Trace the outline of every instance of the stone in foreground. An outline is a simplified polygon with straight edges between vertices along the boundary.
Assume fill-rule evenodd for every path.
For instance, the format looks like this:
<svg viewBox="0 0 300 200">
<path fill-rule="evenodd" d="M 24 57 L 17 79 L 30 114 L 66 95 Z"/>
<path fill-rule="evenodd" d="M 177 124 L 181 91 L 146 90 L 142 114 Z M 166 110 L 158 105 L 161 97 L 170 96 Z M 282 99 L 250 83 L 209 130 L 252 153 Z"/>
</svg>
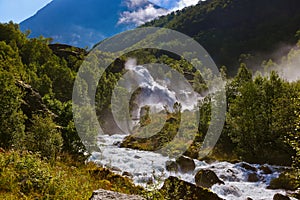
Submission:
<svg viewBox="0 0 300 200">
<path fill-rule="evenodd" d="M 88 200 L 145 200 L 145 199 L 141 197 L 136 195 L 132 195 L 124 194 L 116 192 L 104 190 L 103 189 L 99 189 L 99 190 L 93 192 L 92 197 Z"/>
<path fill-rule="evenodd" d="M 164 199 L 181 200 L 222 200 L 219 196 L 207 189 L 200 187 L 197 186 L 191 183 L 181 180 L 176 177 L 170 176 L 169 178 L 165 180 L 163 187 L 160 189 L 160 193 L 166 198 Z"/>
</svg>

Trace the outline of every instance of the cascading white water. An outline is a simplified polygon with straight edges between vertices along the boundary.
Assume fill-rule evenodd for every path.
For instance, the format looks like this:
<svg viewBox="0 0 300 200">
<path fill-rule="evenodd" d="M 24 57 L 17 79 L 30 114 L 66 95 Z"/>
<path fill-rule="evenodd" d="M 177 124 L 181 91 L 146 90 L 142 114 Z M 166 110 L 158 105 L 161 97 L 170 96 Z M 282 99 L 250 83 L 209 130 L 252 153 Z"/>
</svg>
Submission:
<svg viewBox="0 0 300 200">
<path fill-rule="evenodd" d="M 253 171 L 244 169 L 241 165 L 241 163 L 234 164 L 226 162 L 216 162 L 209 164 L 205 162 L 194 160 L 196 167 L 194 171 L 190 173 L 182 173 L 168 172 L 165 167 L 166 161 L 171 160 L 167 157 L 156 153 L 145 151 L 135 150 L 127 148 L 120 148 L 115 144 L 122 141 L 126 135 L 120 135 L 116 134 L 111 136 L 107 135 L 103 135 L 99 136 L 99 144 L 101 152 L 94 152 L 88 160 L 103 166 L 105 166 L 120 174 L 126 173 L 132 175 L 133 182 L 146 188 L 148 182 L 157 181 L 158 186 L 162 184 L 164 179 L 171 175 L 176 176 L 183 180 L 193 183 L 195 183 L 194 178 L 197 171 L 201 169 L 209 169 L 215 172 L 219 178 L 225 182 L 225 185 L 217 185 L 212 186 L 211 190 L 216 193 L 219 197 L 230 200 L 244 200 L 249 197 L 255 200 L 272 200 L 275 193 L 285 194 L 286 192 L 282 190 L 270 190 L 266 188 L 272 179 L 278 177 L 280 173 L 281 167 L 275 166 L 267 166 L 272 170 L 272 174 L 265 174 L 259 169 L 261 165 L 251 165 L 258 169 L 257 173 L 260 178 L 258 182 L 248 182 L 247 179 L 249 174 L 254 172 Z"/>
<path fill-rule="evenodd" d="M 129 91 L 136 89 L 138 89 L 134 87 L 138 86 L 142 90 L 134 101 L 141 107 L 147 105 L 151 107 L 156 108 L 156 111 L 161 110 L 166 106 L 171 110 L 172 110 L 174 103 L 179 102 L 182 106 L 182 110 L 189 110 L 194 109 L 198 102 L 201 97 L 196 93 L 194 91 L 191 86 L 184 77 L 184 76 L 175 70 L 173 70 L 168 67 L 160 64 L 156 67 L 170 73 L 170 77 L 166 78 L 164 72 L 156 71 L 156 68 L 152 68 L 148 66 L 137 65 L 135 59 L 130 59 L 125 63 L 125 68 L 128 70 L 127 74 L 126 79 L 118 83 Z"/>
</svg>

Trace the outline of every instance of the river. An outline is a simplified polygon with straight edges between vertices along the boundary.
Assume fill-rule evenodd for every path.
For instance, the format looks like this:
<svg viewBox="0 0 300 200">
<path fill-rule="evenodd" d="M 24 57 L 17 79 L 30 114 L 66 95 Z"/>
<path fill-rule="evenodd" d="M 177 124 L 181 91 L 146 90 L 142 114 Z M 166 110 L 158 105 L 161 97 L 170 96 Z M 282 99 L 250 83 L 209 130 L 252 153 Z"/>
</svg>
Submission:
<svg viewBox="0 0 300 200">
<path fill-rule="evenodd" d="M 272 179 L 278 177 L 283 167 L 266 165 L 272 170 L 272 174 L 264 174 L 262 170 L 259 170 L 260 164 L 250 165 L 258 169 L 257 174 L 260 179 L 256 182 L 248 182 L 248 175 L 254 172 L 241 167 L 242 163 L 237 163 L 233 164 L 228 162 L 221 162 L 207 163 L 202 161 L 194 160 L 196 167 L 194 171 L 190 173 L 182 173 L 168 172 L 165 167 L 166 161 L 170 160 L 168 157 L 152 152 L 129 149 L 130 148 L 119 148 L 116 142 L 121 142 L 126 135 L 120 135 L 116 134 L 111 136 L 107 135 L 100 135 L 98 143 L 100 148 L 100 152 L 93 152 L 88 160 L 109 168 L 119 174 L 123 174 L 125 172 L 131 176 L 135 184 L 140 185 L 149 189 L 149 184 L 146 183 L 152 180 L 155 184 L 156 188 L 158 188 L 163 184 L 163 180 L 171 175 L 176 176 L 183 180 L 194 183 L 194 176 L 199 169 L 209 169 L 215 172 L 219 178 L 225 182 L 225 185 L 215 185 L 210 189 L 220 197 L 229 200 L 244 200 L 249 197 L 255 200 L 272 200 L 275 193 L 286 194 L 286 191 L 280 190 L 274 190 L 266 189 Z"/>
</svg>

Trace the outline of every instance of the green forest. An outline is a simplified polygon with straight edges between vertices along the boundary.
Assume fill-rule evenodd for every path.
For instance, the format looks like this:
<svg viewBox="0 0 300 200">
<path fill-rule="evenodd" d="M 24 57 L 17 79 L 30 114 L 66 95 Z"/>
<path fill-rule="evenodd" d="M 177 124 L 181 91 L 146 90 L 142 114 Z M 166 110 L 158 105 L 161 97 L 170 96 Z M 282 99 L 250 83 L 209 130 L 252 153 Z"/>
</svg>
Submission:
<svg viewBox="0 0 300 200">
<path fill-rule="evenodd" d="M 11 22 L 0 25 L 0 199 L 88 199 L 94 190 L 101 188 L 131 194 L 137 194 L 153 199 L 157 198 L 140 186 L 135 186 L 129 178 L 118 175 L 95 164 L 85 162 L 88 157 L 86 150 L 75 128 L 72 109 L 72 97 L 73 85 L 79 68 L 90 50 L 59 44 L 51 44 L 51 38 L 29 38 L 30 32 L 21 33 L 18 24 Z M 220 138 L 215 148 L 204 160 L 214 160 L 234 162 L 242 161 L 253 163 L 286 166 L 291 167 L 270 183 L 272 188 L 295 190 L 300 187 L 300 80 L 290 80 L 280 76 L 285 67 L 295 66 L 299 75 L 300 39 L 300 32 L 298 24 L 300 16 L 295 6 L 294 13 L 285 13 L 286 7 L 282 7 L 283 14 L 273 19 L 273 25 L 264 20 L 259 26 L 255 22 L 247 22 L 258 28 L 250 31 L 245 35 L 247 25 L 243 26 L 246 20 L 234 16 L 240 14 L 230 11 L 240 7 L 239 1 L 223 0 L 204 1 L 194 7 L 186 8 L 148 23 L 144 26 L 156 26 L 174 29 L 192 36 L 210 52 L 220 68 L 222 77 L 226 82 L 226 97 L 227 105 L 225 125 Z M 110 127 L 104 124 L 102 117 L 111 115 L 111 102 L 112 91 L 120 77 L 126 72 L 125 63 L 131 57 L 137 58 L 138 64 L 155 63 L 164 63 L 183 74 L 200 94 L 207 89 L 199 71 L 195 71 L 190 63 L 184 59 L 162 51 L 149 49 L 145 51 L 136 51 L 123 55 L 112 63 L 99 82 L 96 97 L 102 101 L 96 101 L 96 111 L 99 122 L 103 124 L 104 131 L 109 131 Z M 152 151 L 169 141 L 176 130 L 181 116 L 178 106 L 175 113 L 169 113 L 163 130 L 151 141 L 138 141 L 129 135 L 120 146 Z M 210 123 L 212 97 L 206 96 L 199 108 L 200 120 L 197 134 L 192 144 L 184 154 L 198 160 L 198 153 Z M 288 43 L 291 47 L 278 57 L 270 53 L 282 43 Z M 228 17 L 223 26 L 207 24 L 210 19 L 223 18 Z M 296 16 L 282 27 L 277 27 L 290 14 Z M 109 55 L 103 56 L 100 51 L 98 59 L 110 59 Z M 162 189 L 156 192 L 168 196 L 167 190 Z M 232 25 L 231 20 L 236 20 L 234 29 L 228 27 Z M 256 18 L 260 19 L 265 14 L 261 11 Z M 270 31 L 274 34 L 265 36 L 264 32 Z M 143 122 L 145 126 L 149 123 L 146 118 Z M 299 198 L 299 191 L 293 195 Z M 236 34 L 241 38 L 232 38 Z M 253 40 L 247 40 L 254 35 Z"/>
</svg>

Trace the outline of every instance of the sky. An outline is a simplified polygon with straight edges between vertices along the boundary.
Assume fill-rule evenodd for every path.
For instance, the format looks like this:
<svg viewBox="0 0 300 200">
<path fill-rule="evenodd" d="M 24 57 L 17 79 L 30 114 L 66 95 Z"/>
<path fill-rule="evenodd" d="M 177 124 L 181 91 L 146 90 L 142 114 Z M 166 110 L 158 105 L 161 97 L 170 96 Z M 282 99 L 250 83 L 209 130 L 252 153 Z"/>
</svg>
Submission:
<svg viewBox="0 0 300 200">
<path fill-rule="evenodd" d="M 16 23 L 19 23 L 28 18 L 32 16 L 40 9 L 53 0 L 0 0 L 0 22 L 3 22 L 2 23 L 11 21 L 11 20 Z M 162 7 L 172 11 L 175 10 L 180 9 L 187 6 L 194 5 L 200 0 L 148 0 Z M 149 8 L 148 15 L 154 12 L 153 8 Z M 131 0 L 134 1 L 140 1 L 138 0 Z M 161 11 L 159 14 L 162 15 Z"/>
<path fill-rule="evenodd" d="M 16 23 L 19 23 L 35 14 L 38 10 L 45 6 L 48 3 L 52 1 L 53 0 L 0 0 L 0 22 L 2 22 L 2 23 L 11 21 L 11 20 Z"/>
</svg>

